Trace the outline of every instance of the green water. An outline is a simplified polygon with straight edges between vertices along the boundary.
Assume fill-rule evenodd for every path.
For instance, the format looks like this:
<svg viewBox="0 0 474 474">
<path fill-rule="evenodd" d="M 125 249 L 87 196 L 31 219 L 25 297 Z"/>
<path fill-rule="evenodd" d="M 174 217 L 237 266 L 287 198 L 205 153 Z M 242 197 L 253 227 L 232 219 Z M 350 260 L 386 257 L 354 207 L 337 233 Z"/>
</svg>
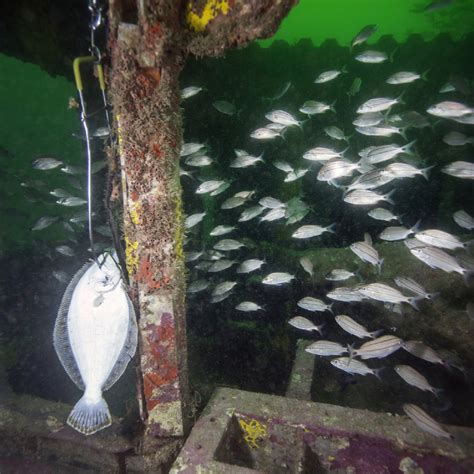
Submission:
<svg viewBox="0 0 474 474">
<path fill-rule="evenodd" d="M 423 13 L 422 9 L 431 2 L 419 0 L 300 0 L 299 4 L 293 9 L 272 38 L 259 43 L 265 47 L 277 40 L 284 40 L 291 44 L 295 44 L 302 39 L 310 39 L 316 46 L 329 39 L 334 39 L 341 45 L 349 45 L 355 34 L 368 24 L 378 24 L 378 32 L 370 39 L 369 44 L 376 42 L 382 35 L 391 35 L 399 42 L 404 42 L 411 34 L 420 34 L 425 40 L 429 40 L 441 33 L 448 33 L 457 40 L 470 31 L 474 22 L 474 7 L 471 0 L 457 0 L 451 7 L 430 13 Z"/>
</svg>

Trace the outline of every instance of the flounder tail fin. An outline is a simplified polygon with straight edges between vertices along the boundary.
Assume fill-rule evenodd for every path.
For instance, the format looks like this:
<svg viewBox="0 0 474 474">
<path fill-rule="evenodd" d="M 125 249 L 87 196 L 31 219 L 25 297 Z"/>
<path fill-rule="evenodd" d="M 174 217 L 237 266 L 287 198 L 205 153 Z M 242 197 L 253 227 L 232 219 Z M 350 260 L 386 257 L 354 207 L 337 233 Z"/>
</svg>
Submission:
<svg viewBox="0 0 474 474">
<path fill-rule="evenodd" d="M 111 417 L 108 406 L 105 400 L 101 398 L 97 401 L 92 401 L 84 396 L 76 403 L 67 420 L 67 424 L 84 435 L 90 435 L 111 425 L 112 423 Z"/>
</svg>

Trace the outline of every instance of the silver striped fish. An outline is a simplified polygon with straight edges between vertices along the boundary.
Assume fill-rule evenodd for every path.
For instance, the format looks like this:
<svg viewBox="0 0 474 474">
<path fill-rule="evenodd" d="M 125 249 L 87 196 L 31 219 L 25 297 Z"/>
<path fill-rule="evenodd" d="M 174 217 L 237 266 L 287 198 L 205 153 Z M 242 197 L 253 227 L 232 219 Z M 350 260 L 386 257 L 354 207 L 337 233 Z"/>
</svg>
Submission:
<svg viewBox="0 0 474 474">
<path fill-rule="evenodd" d="M 331 311 L 329 312 L 333 313 L 332 308 L 332 304 L 325 304 L 322 300 L 312 297 L 304 297 L 297 302 L 297 306 L 298 306 L 309 311 L 318 312 Z"/>
<path fill-rule="evenodd" d="M 428 245 L 431 246 L 440 248 L 453 250 L 458 248 L 462 248 L 467 249 L 469 244 L 461 242 L 459 238 L 447 232 L 442 231 L 437 229 L 429 229 L 415 233 L 415 238 Z"/>
<path fill-rule="evenodd" d="M 413 308 L 418 310 L 417 302 L 424 298 L 419 296 L 411 297 L 405 296 L 398 290 L 382 283 L 372 283 L 365 285 L 361 285 L 357 288 L 360 293 L 367 298 L 386 303 L 393 303 L 395 304 L 404 302 L 410 304 Z"/>
<path fill-rule="evenodd" d="M 412 404 L 404 404 L 402 408 L 406 414 L 420 429 L 437 437 L 448 438 L 452 440 L 454 439 L 454 436 L 443 428 L 441 424 L 440 424 L 430 416 L 422 409 L 416 405 Z"/>
<path fill-rule="evenodd" d="M 322 335 L 322 329 L 324 325 L 323 324 L 318 326 L 313 323 L 309 320 L 308 319 L 301 316 L 295 316 L 288 321 L 289 324 L 295 328 L 307 331 L 312 331 L 314 330 L 318 332 Z"/>
<path fill-rule="evenodd" d="M 362 325 L 358 323 L 350 317 L 346 315 L 336 315 L 335 319 L 337 323 L 342 329 L 351 334 L 359 338 L 369 338 L 373 339 L 380 335 L 384 330 L 379 330 L 370 332 Z"/>
<path fill-rule="evenodd" d="M 421 341 L 413 340 L 408 341 L 404 341 L 402 344 L 402 348 L 414 356 L 431 363 L 440 364 L 445 365 L 445 362 L 439 354 L 435 350 L 430 347 L 426 345 Z"/>
<path fill-rule="evenodd" d="M 348 349 L 340 343 L 326 340 L 320 340 L 310 344 L 310 345 L 306 347 L 305 351 L 312 354 L 322 356 L 327 356 L 340 355 L 348 353 Z"/>
<path fill-rule="evenodd" d="M 353 359 L 350 357 L 340 357 L 330 361 L 331 364 L 339 369 L 351 374 L 367 375 L 370 374 L 376 376 L 380 381 L 380 373 L 382 368 L 377 369 L 373 369 L 369 367 L 364 363 L 358 360 Z"/>
<path fill-rule="evenodd" d="M 398 337 L 391 335 L 385 335 L 364 343 L 360 348 L 351 350 L 351 357 L 355 357 L 359 356 L 363 359 L 378 358 L 383 358 L 388 356 L 395 352 L 402 347 L 403 341 Z"/>
<path fill-rule="evenodd" d="M 377 267 L 379 274 L 381 273 L 382 269 L 383 259 L 380 259 L 379 255 L 377 251 L 372 244 L 372 239 L 368 233 L 364 233 L 364 241 L 356 242 L 350 245 L 350 249 L 362 260 L 371 264 Z"/>
<path fill-rule="evenodd" d="M 438 295 L 438 293 L 430 293 L 420 284 L 410 277 L 399 276 L 394 279 L 396 285 L 424 298 L 431 300 L 435 299 Z"/>
<path fill-rule="evenodd" d="M 442 390 L 432 387 L 426 378 L 420 373 L 416 370 L 410 366 L 406 365 L 398 365 L 394 367 L 395 372 L 407 383 L 423 391 L 431 391 L 437 398 Z"/>
</svg>

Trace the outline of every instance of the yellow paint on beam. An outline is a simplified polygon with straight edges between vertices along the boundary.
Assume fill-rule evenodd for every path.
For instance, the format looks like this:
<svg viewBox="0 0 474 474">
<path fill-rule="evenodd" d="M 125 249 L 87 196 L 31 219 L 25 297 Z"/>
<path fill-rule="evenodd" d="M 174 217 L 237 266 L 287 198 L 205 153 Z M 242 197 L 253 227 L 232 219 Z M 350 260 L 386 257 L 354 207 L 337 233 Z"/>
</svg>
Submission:
<svg viewBox="0 0 474 474">
<path fill-rule="evenodd" d="M 125 256 L 127 271 L 130 276 L 138 269 L 138 251 L 137 253 L 138 245 L 137 241 L 132 242 L 126 235 L 125 238 Z"/>
<path fill-rule="evenodd" d="M 227 15 L 230 7 L 229 6 L 228 0 L 208 0 L 205 5 L 200 16 L 192 11 L 192 6 L 191 2 L 188 3 L 186 17 L 187 22 L 191 29 L 197 32 L 201 32 L 205 29 L 209 22 L 216 18 L 218 14 L 222 13 L 223 15 Z"/>
</svg>

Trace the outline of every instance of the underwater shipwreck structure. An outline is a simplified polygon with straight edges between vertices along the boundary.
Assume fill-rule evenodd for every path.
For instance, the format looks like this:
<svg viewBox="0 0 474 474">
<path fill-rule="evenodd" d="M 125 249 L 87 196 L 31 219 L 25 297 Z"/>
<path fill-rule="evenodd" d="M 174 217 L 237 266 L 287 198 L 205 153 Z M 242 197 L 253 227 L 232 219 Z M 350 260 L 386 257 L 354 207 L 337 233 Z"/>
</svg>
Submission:
<svg viewBox="0 0 474 474">
<path fill-rule="evenodd" d="M 117 146 L 108 150 L 109 169 L 114 178 L 107 197 L 111 210 L 122 216 L 125 247 L 123 259 L 130 280 L 131 294 L 138 312 L 139 344 L 136 368 L 137 378 L 138 420 L 130 420 L 89 437 L 74 432 L 65 423 L 70 407 L 26 395 L 16 396 L 5 385 L 0 387 L 0 467 L 7 472 L 185 472 L 234 473 L 267 472 L 271 473 L 290 472 L 420 472 L 467 473 L 473 470 L 474 429 L 452 428 L 458 443 L 434 439 L 420 431 L 409 420 L 385 414 L 311 402 L 311 386 L 316 360 L 304 350 L 307 341 L 299 341 L 286 396 L 272 396 L 219 387 L 193 428 L 194 404 L 190 392 L 187 361 L 183 208 L 179 169 L 182 128 L 179 87 L 179 77 L 189 55 L 200 57 L 219 57 L 230 49 L 244 46 L 255 40 L 272 36 L 297 0 L 110 0 L 108 8 L 108 49 L 111 58 L 105 71 Z"/>
</svg>

